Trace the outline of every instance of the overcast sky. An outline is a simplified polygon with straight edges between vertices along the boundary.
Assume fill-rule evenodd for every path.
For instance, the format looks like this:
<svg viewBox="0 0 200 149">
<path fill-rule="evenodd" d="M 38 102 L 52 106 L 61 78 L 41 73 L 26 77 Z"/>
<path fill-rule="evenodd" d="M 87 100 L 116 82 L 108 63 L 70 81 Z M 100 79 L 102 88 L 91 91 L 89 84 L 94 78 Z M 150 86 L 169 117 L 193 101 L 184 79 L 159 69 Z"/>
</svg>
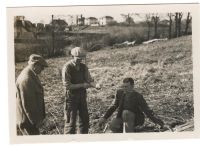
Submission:
<svg viewBox="0 0 200 149">
<path fill-rule="evenodd" d="M 165 17 L 168 11 L 164 13 L 162 8 L 158 10 L 153 8 L 145 9 L 144 8 L 140 6 L 141 7 L 130 5 L 113 5 L 107 6 L 103 5 L 105 6 L 77 6 L 57 7 L 30 7 L 16 8 L 18 9 L 16 15 L 21 15 L 25 16 L 26 19 L 29 20 L 34 23 L 44 23 L 46 24 L 50 22 L 52 13 L 56 17 L 54 18 L 59 18 L 61 19 L 67 17 L 67 15 L 78 15 L 82 14 L 85 17 L 94 17 L 99 18 L 106 15 L 114 17 L 114 20 L 120 22 L 124 19 L 123 18 L 120 14 L 125 14 L 125 15 L 133 13 L 138 13 L 142 15 L 140 16 L 144 16 L 144 13 L 150 12 L 153 13 L 159 13 L 162 17 L 163 18 L 167 18 Z M 137 21 L 143 19 L 143 17 L 137 18 L 139 17 L 134 17 L 135 21 Z"/>
</svg>

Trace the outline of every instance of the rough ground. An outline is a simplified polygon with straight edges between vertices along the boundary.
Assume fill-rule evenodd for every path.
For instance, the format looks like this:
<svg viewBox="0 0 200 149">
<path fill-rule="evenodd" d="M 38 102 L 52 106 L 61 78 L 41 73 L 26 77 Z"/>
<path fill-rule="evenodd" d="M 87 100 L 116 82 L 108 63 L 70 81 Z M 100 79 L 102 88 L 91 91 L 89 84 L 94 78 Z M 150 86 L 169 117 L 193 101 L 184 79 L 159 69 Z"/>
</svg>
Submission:
<svg viewBox="0 0 200 149">
<path fill-rule="evenodd" d="M 189 121 L 193 123 L 193 82 L 192 51 L 192 43 L 191 36 L 186 36 L 167 41 L 159 42 L 146 45 L 116 49 L 106 48 L 100 51 L 89 53 L 87 57 L 87 63 L 90 69 L 91 74 L 97 82 L 102 84 L 102 90 L 88 89 L 88 105 L 90 117 L 90 133 L 102 133 L 102 129 L 98 128 L 97 123 L 99 118 L 103 115 L 115 96 L 115 92 L 124 77 L 133 77 L 136 81 L 136 89 L 143 94 L 149 105 L 158 116 L 173 127 L 183 124 Z M 63 130 L 64 122 L 63 118 L 64 92 L 59 71 L 59 70 L 70 57 L 60 58 L 48 59 L 49 67 L 41 74 L 40 78 L 44 85 L 45 93 L 45 98 L 47 118 L 47 122 L 41 130 L 42 134 L 62 134 Z M 159 131 L 158 127 L 153 124 L 150 120 L 146 119 L 144 126 L 138 128 L 138 132 L 146 132 Z M 27 63 L 16 63 L 16 77 L 26 64 Z M 191 127 L 189 131 L 194 130 Z"/>
</svg>

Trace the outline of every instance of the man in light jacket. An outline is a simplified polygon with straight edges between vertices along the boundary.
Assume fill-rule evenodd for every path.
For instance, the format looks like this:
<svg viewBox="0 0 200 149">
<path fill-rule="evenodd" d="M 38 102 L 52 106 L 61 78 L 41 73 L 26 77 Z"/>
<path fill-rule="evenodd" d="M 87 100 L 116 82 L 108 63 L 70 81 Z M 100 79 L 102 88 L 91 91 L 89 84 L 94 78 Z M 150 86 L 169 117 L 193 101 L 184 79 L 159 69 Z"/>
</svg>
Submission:
<svg viewBox="0 0 200 149">
<path fill-rule="evenodd" d="M 17 117 L 16 116 L 17 122 L 17 130 L 18 128 L 17 134 L 20 135 L 39 135 L 39 128 L 45 118 L 45 114 L 44 95 L 43 87 L 38 77 L 38 76 L 44 69 L 44 68 L 48 66 L 46 61 L 39 55 L 33 54 L 29 57 L 28 66 L 24 68 L 18 77 L 16 83 L 16 99 L 17 99 L 16 103 L 16 107 Z"/>
<path fill-rule="evenodd" d="M 79 133 L 82 134 L 86 134 L 88 133 L 89 125 L 89 117 L 86 97 L 87 99 L 87 88 L 93 87 L 98 88 L 99 88 L 96 83 L 95 85 L 93 78 L 92 80 L 88 67 L 81 61 L 86 58 L 86 54 L 83 49 L 79 47 L 76 47 L 71 50 L 71 54 L 73 58 L 73 59 L 67 62 L 64 66 L 62 72 L 62 79 L 66 94 L 65 108 L 64 110 L 65 120 L 64 133 L 67 134 L 75 134 L 76 132 L 76 125 L 77 117 L 79 117 Z"/>
</svg>

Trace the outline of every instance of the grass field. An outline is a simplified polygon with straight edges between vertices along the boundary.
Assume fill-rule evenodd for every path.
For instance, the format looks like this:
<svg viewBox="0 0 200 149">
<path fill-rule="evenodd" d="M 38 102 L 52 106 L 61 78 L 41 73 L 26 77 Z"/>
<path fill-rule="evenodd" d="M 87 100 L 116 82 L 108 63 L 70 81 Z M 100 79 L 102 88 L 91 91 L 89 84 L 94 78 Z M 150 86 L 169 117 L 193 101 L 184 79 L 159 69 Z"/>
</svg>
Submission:
<svg viewBox="0 0 200 149">
<path fill-rule="evenodd" d="M 136 41 L 136 44 L 140 44 L 144 41 L 148 40 L 147 35 L 148 29 L 144 26 L 115 26 L 93 27 L 89 26 L 83 30 L 75 31 L 70 32 L 65 34 L 64 32 L 56 33 L 54 37 L 54 55 L 52 52 L 53 47 L 52 40 L 53 40 L 51 34 L 47 33 L 46 34 L 38 36 L 36 40 L 34 37 L 30 38 L 26 33 L 23 38 L 16 38 L 14 48 L 15 46 L 15 62 L 22 62 L 26 60 L 30 54 L 35 53 L 42 55 L 45 57 L 49 57 L 53 56 L 55 57 L 59 55 L 64 57 L 68 51 L 67 47 L 72 46 L 81 46 L 90 51 L 95 51 L 101 49 L 106 46 L 112 46 L 117 43 L 121 43 L 127 41 Z M 158 27 L 158 34 L 160 38 L 168 38 L 168 28 L 164 27 Z M 155 28 L 151 27 L 150 32 L 150 39 L 154 38 L 154 29 Z M 25 32 L 28 33 L 30 32 Z"/>
<path fill-rule="evenodd" d="M 158 116 L 168 124 L 175 126 L 193 120 L 193 81 L 192 48 L 192 41 L 191 36 L 183 36 L 185 37 L 176 38 L 171 40 L 154 43 L 147 45 L 141 45 L 133 47 L 114 49 L 105 48 L 99 51 L 89 53 L 87 56 L 87 64 L 89 67 L 92 77 L 94 77 L 95 81 L 102 84 L 102 90 L 88 89 L 88 104 L 90 119 L 90 133 L 100 133 L 103 131 L 97 127 L 98 118 L 102 116 L 115 97 L 115 91 L 125 77 L 130 77 L 134 78 L 136 82 L 135 84 L 136 90 L 143 94 L 148 104 Z M 48 59 L 49 66 L 40 76 L 41 80 L 44 85 L 46 110 L 47 116 L 47 123 L 41 129 L 42 134 L 63 134 L 64 118 L 63 114 L 64 98 L 64 92 L 59 71 L 67 60 L 68 61 L 71 57 L 63 57 L 61 58 Z M 146 119 L 145 124 L 140 128 L 140 132 L 158 131 L 157 127 L 150 120 Z M 26 63 L 16 63 L 16 78 L 20 71 L 25 67 Z"/>
</svg>

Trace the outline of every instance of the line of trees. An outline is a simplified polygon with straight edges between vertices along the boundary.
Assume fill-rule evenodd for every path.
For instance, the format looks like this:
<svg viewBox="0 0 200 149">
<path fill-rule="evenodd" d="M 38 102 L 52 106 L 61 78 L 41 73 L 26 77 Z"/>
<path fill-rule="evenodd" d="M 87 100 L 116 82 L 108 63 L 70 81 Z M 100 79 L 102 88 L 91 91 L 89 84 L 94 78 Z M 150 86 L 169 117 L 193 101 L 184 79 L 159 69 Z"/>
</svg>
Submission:
<svg viewBox="0 0 200 149">
<path fill-rule="evenodd" d="M 168 37 L 169 39 L 179 37 L 183 35 L 188 35 L 189 33 L 188 31 L 190 23 L 191 23 L 192 18 L 189 11 L 187 14 L 187 17 L 185 21 L 185 29 L 184 33 L 182 30 L 183 18 L 183 13 L 181 12 L 176 12 L 174 13 L 169 13 L 167 14 L 168 18 L 167 22 L 168 28 Z M 148 28 L 148 40 L 150 37 L 149 38 L 150 26 L 151 26 L 150 24 L 152 21 L 154 28 L 154 38 L 158 38 L 157 29 L 158 31 L 158 25 L 161 17 L 157 14 L 146 14 L 146 21 Z M 172 33 L 173 23 L 175 26 L 174 33 Z"/>
<path fill-rule="evenodd" d="M 131 25 L 135 23 L 134 19 L 135 17 L 139 17 L 141 19 L 146 23 L 147 27 L 147 36 L 148 40 L 150 39 L 150 35 L 151 27 L 155 28 L 154 29 L 154 34 L 153 38 L 159 38 L 158 32 L 158 28 L 159 24 L 163 19 L 167 22 L 164 24 L 168 26 L 168 37 L 169 39 L 179 37 L 183 35 L 187 35 L 190 34 L 188 30 L 192 20 L 192 17 L 189 11 L 187 14 L 187 16 L 185 20 L 184 21 L 185 24 L 184 25 L 185 29 L 182 29 L 183 25 L 183 12 L 176 12 L 174 13 L 167 13 L 167 15 L 163 17 L 157 13 L 153 13 L 141 14 L 135 13 L 121 14 L 127 24 L 127 25 Z M 173 33 L 173 29 L 174 27 L 174 31 Z"/>
</svg>

